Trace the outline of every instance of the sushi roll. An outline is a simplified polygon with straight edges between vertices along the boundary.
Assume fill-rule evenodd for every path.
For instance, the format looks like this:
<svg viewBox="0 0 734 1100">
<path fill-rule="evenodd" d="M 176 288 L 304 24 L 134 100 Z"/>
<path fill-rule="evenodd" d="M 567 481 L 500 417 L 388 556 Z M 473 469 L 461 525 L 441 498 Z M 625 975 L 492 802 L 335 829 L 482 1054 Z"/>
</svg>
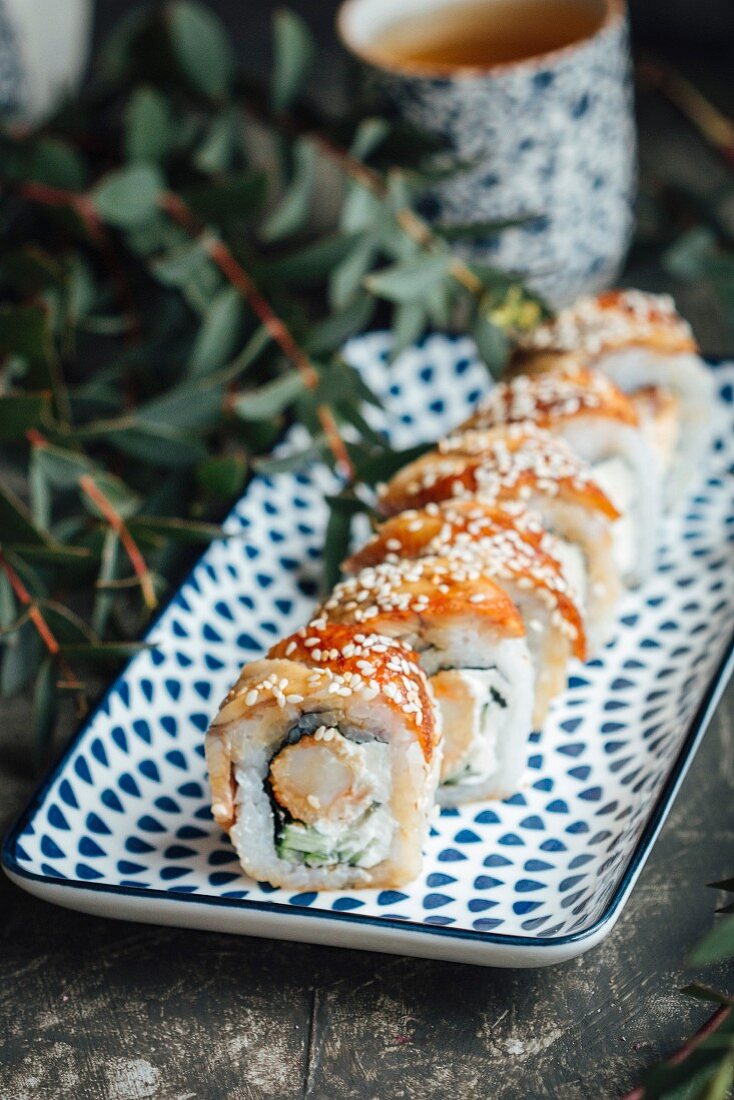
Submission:
<svg viewBox="0 0 734 1100">
<path fill-rule="evenodd" d="M 464 431 L 490 429 L 502 424 L 531 423 L 566 440 L 576 454 L 590 465 L 593 478 L 606 492 L 621 515 L 613 530 L 616 557 L 622 575 L 631 587 L 644 582 L 653 570 L 655 545 L 654 536 L 662 507 L 662 495 L 655 454 L 640 426 L 640 417 L 633 401 L 603 374 L 578 365 L 561 372 L 549 372 L 537 376 L 519 375 L 494 387 L 463 427 Z"/>
<path fill-rule="evenodd" d="M 265 658 L 246 665 L 211 725 L 205 740 L 212 795 L 212 812 L 218 824 L 229 833 L 245 871 L 255 879 L 291 889 L 320 890 L 359 887 L 399 887 L 419 874 L 429 811 L 433 807 L 440 755 L 440 718 L 426 677 L 408 646 L 364 628 L 314 622 L 276 645 Z"/>
<path fill-rule="evenodd" d="M 474 500 L 512 510 L 524 509 L 536 514 L 541 525 L 555 536 L 553 553 L 583 608 L 593 649 L 603 642 L 622 588 L 614 550 L 612 526 L 620 514 L 592 476 L 589 467 L 572 452 L 566 442 L 532 425 L 524 424 L 466 433 L 442 442 L 438 448 L 404 467 L 378 492 L 379 509 L 388 517 L 410 508 L 421 509 L 432 503 Z"/>
<path fill-rule="evenodd" d="M 528 737 L 533 727 L 534 671 L 521 614 L 505 590 L 475 563 L 468 564 L 454 558 L 436 556 L 371 566 L 338 584 L 318 613 L 330 621 L 344 622 L 404 640 L 417 654 L 442 712 L 443 756 L 438 801 L 447 806 L 474 799 L 504 796 L 516 790 L 526 761 Z"/>
<path fill-rule="evenodd" d="M 533 536 L 525 537 L 521 527 L 512 526 L 511 518 L 499 510 L 473 502 L 457 502 L 449 507 L 428 506 L 426 510 L 403 513 L 386 522 L 367 546 L 345 564 L 346 571 L 357 572 L 363 563 L 367 566 L 383 561 L 394 562 L 403 559 L 438 557 L 457 559 L 480 569 L 502 585 L 520 612 L 527 629 L 528 645 L 535 667 L 535 702 L 533 720 L 536 726 L 543 724 L 551 699 L 566 687 L 566 663 L 571 655 L 582 661 L 587 656 L 583 619 L 557 561 L 538 545 Z"/>
<path fill-rule="evenodd" d="M 595 297 L 585 297 L 521 338 L 513 355 L 511 370 L 522 374 L 574 368 L 578 360 L 601 371 L 634 400 L 640 414 L 641 421 L 667 479 L 668 500 L 683 492 L 697 471 L 710 439 L 715 405 L 713 377 L 703 361 L 690 326 L 678 315 L 672 298 L 631 290 L 612 290 Z"/>
</svg>

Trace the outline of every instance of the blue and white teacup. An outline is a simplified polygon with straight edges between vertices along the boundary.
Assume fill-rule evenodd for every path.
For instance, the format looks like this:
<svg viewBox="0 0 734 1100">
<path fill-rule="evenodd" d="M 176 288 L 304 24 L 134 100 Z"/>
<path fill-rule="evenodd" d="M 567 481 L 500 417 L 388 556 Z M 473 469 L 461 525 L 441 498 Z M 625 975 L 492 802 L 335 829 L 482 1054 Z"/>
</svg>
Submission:
<svg viewBox="0 0 734 1100">
<path fill-rule="evenodd" d="M 346 0 L 339 10 L 338 29 L 344 45 L 360 60 L 370 93 L 384 109 L 439 140 L 463 167 L 432 188 L 423 211 L 435 223 L 450 225 L 524 219 L 521 224 L 474 239 L 468 250 L 473 259 L 519 274 L 554 306 L 566 304 L 581 294 L 598 292 L 616 279 L 631 238 L 636 174 L 635 139 L 627 16 L 624 0 L 579 0 L 597 16 L 591 35 L 553 52 L 488 67 L 433 70 L 379 61 L 371 49 L 395 18 L 415 17 L 417 23 L 436 10 L 463 0 Z M 524 0 L 516 0 L 519 18 Z"/>
</svg>

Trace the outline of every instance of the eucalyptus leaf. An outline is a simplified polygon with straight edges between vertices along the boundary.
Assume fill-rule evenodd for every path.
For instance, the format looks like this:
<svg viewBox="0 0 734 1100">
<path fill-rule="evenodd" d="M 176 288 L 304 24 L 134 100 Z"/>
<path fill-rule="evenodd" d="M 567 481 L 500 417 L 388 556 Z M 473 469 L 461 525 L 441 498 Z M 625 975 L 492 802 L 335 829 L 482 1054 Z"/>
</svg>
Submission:
<svg viewBox="0 0 734 1100">
<path fill-rule="evenodd" d="M 264 241 L 275 241 L 299 231 L 304 225 L 310 210 L 315 175 L 316 155 L 314 147 L 310 142 L 300 141 L 294 149 L 294 164 L 292 178 L 277 206 L 267 218 L 261 228 L 261 235 Z"/>
<path fill-rule="evenodd" d="M 243 454 L 237 454 L 218 457 L 209 457 L 197 466 L 195 472 L 196 479 L 201 488 L 212 494 L 225 500 L 236 498 L 244 487 L 247 471 L 247 460 Z"/>
<path fill-rule="evenodd" d="M 211 179 L 205 182 L 192 185 L 181 193 L 197 217 L 208 223 L 220 227 L 226 227 L 235 222 L 240 223 L 253 219 L 259 214 L 266 194 L 267 186 L 266 177 L 259 171 L 244 170 L 234 173 L 229 173 L 226 177 Z"/>
<path fill-rule="evenodd" d="M 323 580 L 325 591 L 330 591 L 339 580 L 341 576 L 341 565 L 347 555 L 349 550 L 351 531 L 351 514 L 339 508 L 332 508 L 328 519 L 325 537 L 323 555 Z"/>
<path fill-rule="evenodd" d="M 232 287 L 226 287 L 221 290 L 213 300 L 197 333 L 187 367 L 187 373 L 194 377 L 212 373 L 229 361 L 234 352 L 242 326 L 243 314 L 243 302 L 239 293 Z"/>
<path fill-rule="evenodd" d="M 376 302 L 369 294 L 362 294 L 355 297 L 344 309 L 312 327 L 304 343 L 306 350 L 315 355 L 322 355 L 340 348 L 350 338 L 368 327 L 376 309 Z"/>
<path fill-rule="evenodd" d="M 98 183 L 91 194 L 98 213 L 107 223 L 120 228 L 130 228 L 150 220 L 157 212 L 159 200 L 165 187 L 165 181 L 157 169 L 150 165 L 138 164 L 111 172 Z"/>
<path fill-rule="evenodd" d="M 167 7 L 168 28 L 173 52 L 182 73 L 193 87 L 208 97 L 217 98 L 225 96 L 232 86 L 236 67 L 235 59 L 228 32 L 217 17 L 206 5 L 195 0 L 172 0 Z"/>
<path fill-rule="evenodd" d="M 33 710 L 33 718 L 36 753 L 39 759 L 43 758 L 49 746 L 58 713 L 58 690 L 56 686 L 57 671 L 55 659 L 48 657 L 42 661 L 37 674 L 34 687 Z"/>
<path fill-rule="evenodd" d="M 204 138 L 197 147 L 193 157 L 196 167 L 201 171 L 207 173 L 223 172 L 230 168 L 236 151 L 239 146 L 239 131 L 241 122 L 236 111 L 230 110 L 215 116 L 210 123 Z"/>
<path fill-rule="evenodd" d="M 471 327 L 471 333 L 475 341 L 480 356 L 493 378 L 500 378 L 505 368 L 509 351 L 509 345 L 507 337 L 501 329 L 490 321 L 484 313 L 479 312 L 475 317 Z"/>
<path fill-rule="evenodd" d="M 43 648 L 35 626 L 27 619 L 14 634 L 4 639 L 0 656 L 0 695 L 11 697 L 19 693 L 32 682 L 41 664 Z"/>
<path fill-rule="evenodd" d="M 49 411 L 50 392 L 40 394 L 26 393 L 13 393 L 0 395 L 0 442 L 6 442 L 24 439 L 26 431 L 30 428 L 41 426 Z"/>
<path fill-rule="evenodd" d="M 203 442 L 192 433 L 177 430 L 161 423 L 147 425 L 141 422 L 139 427 L 123 431 L 111 431 L 108 436 L 108 442 L 126 454 L 153 465 L 168 469 L 188 468 L 201 461 L 206 455 L 207 451 Z"/>
<path fill-rule="evenodd" d="M 286 10 L 281 10 L 275 13 L 273 24 L 274 48 L 274 60 L 272 70 L 271 99 L 273 108 L 276 112 L 282 112 L 290 108 L 301 91 L 314 56 L 314 44 L 307 26 L 303 20 L 293 12 Z"/>
<path fill-rule="evenodd" d="M 402 263 L 397 264 L 370 275 L 365 280 L 365 284 L 372 293 L 394 302 L 417 302 L 448 277 L 449 269 L 449 257 L 442 255 L 435 256 L 421 254 Z"/>
<path fill-rule="evenodd" d="M 82 190 L 86 184 L 86 170 L 83 158 L 66 140 L 42 134 L 34 143 L 30 159 L 29 176 L 34 180 L 64 190 L 75 191 Z"/>
<path fill-rule="evenodd" d="M 419 338 L 425 328 L 427 319 L 425 305 L 419 301 L 411 301 L 398 304 L 395 308 L 393 322 L 393 344 L 391 350 L 391 357 L 393 361 L 405 350 Z"/>
<path fill-rule="evenodd" d="M 34 520 L 28 508 L 3 480 L 0 480 L 0 539 L 2 543 L 45 544 L 51 542 L 49 534 L 40 527 Z"/>
<path fill-rule="evenodd" d="M 135 90 L 128 103 L 125 113 L 125 151 L 128 161 L 155 164 L 163 163 L 173 142 L 173 121 L 170 106 L 165 97 L 152 87 L 142 87 Z"/>
<path fill-rule="evenodd" d="M 362 288 L 364 277 L 371 268 L 379 254 L 380 244 L 379 234 L 367 233 L 357 238 L 350 252 L 333 268 L 328 290 L 330 303 L 333 310 L 342 310 L 348 307 L 354 298 Z"/>
<path fill-rule="evenodd" d="M 704 965 L 719 961 L 734 956 L 734 917 L 725 914 L 717 922 L 712 929 L 694 949 L 690 956 L 692 965 Z"/>
<path fill-rule="evenodd" d="M 306 388 L 301 375 L 295 370 L 261 387 L 257 390 L 245 392 L 232 403 L 233 412 L 241 419 L 249 421 L 268 420 L 279 414 L 305 392 Z"/>
</svg>

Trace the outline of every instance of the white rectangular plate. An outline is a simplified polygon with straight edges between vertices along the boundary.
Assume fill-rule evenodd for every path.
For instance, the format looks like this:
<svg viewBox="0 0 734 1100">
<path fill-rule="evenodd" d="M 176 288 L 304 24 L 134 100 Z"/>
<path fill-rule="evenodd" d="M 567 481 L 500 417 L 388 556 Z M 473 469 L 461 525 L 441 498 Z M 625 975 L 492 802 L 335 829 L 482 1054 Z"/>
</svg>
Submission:
<svg viewBox="0 0 734 1100">
<path fill-rule="evenodd" d="M 681 502 L 661 532 L 657 572 L 646 588 L 623 599 L 614 636 L 599 659 L 573 668 L 570 684 L 541 733 L 533 734 L 525 782 L 514 798 L 444 812 L 434 820 L 421 877 L 401 891 L 291 894 L 244 878 L 228 840 L 210 819 L 203 750 L 204 731 L 240 667 L 307 620 L 316 596 L 327 511 L 322 496 L 337 487 L 334 476 L 323 467 L 254 480 L 226 523 L 233 537 L 211 545 L 149 635 L 153 648 L 138 655 L 123 672 L 5 841 L 4 869 L 19 885 L 52 902 L 108 916 L 493 965 L 533 966 L 561 961 L 587 949 L 611 931 L 660 828 L 730 672 L 734 605 L 732 465 L 734 461 L 734 365 L 717 366 L 720 415 L 710 453 L 689 501 Z M 399 448 L 437 437 L 462 420 L 488 384 L 468 339 L 432 335 L 387 367 L 387 336 L 376 332 L 352 342 L 347 355 L 386 404 L 376 419 Z"/>
</svg>

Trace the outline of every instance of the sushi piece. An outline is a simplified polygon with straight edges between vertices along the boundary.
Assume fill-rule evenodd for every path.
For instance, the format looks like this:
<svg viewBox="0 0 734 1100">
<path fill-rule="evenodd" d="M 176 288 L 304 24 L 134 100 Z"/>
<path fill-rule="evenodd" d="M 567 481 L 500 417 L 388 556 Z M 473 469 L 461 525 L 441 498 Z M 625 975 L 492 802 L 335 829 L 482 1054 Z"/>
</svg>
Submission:
<svg viewBox="0 0 734 1100">
<path fill-rule="evenodd" d="M 425 676 L 410 649 L 401 642 L 358 627 L 314 622 L 276 645 L 265 658 L 246 665 L 215 718 L 206 737 L 206 754 L 212 793 L 212 812 L 218 824 L 229 833 L 245 871 L 256 879 L 291 889 L 342 889 L 350 887 L 399 887 L 419 874 L 429 811 L 433 807 L 440 755 L 440 717 Z"/>
<path fill-rule="evenodd" d="M 426 510 L 403 513 L 387 521 L 363 550 L 344 564 L 347 571 L 356 572 L 364 564 L 428 557 L 446 557 L 473 565 L 502 585 L 522 615 L 527 630 L 528 644 L 535 668 L 535 702 L 533 720 L 536 726 L 543 724 L 551 699 L 566 687 L 566 664 L 571 655 L 583 661 L 587 655 L 583 619 L 557 561 L 539 546 L 532 534 L 527 538 L 508 514 L 476 502 L 458 502 L 448 507 L 428 506 Z"/>
<path fill-rule="evenodd" d="M 566 440 L 576 454 L 590 465 L 593 478 L 604 489 L 621 515 L 613 530 L 616 557 L 622 575 L 629 585 L 637 585 L 649 578 L 654 562 L 654 535 L 662 508 L 662 495 L 655 454 L 640 426 L 640 417 L 634 402 L 603 374 L 583 366 L 561 372 L 552 371 L 538 376 L 519 375 L 494 387 L 463 426 L 463 430 L 483 430 L 506 424 L 531 423 Z"/>
<path fill-rule="evenodd" d="M 699 468 L 711 435 L 715 403 L 713 377 L 703 361 L 690 326 L 678 315 L 672 298 L 644 293 L 638 290 L 612 290 L 595 297 L 583 298 L 557 315 L 555 319 L 538 327 L 520 339 L 511 364 L 512 372 L 535 373 L 549 370 L 574 369 L 579 360 L 603 372 L 634 400 L 650 442 L 667 477 L 668 500 L 683 492 Z"/>
<path fill-rule="evenodd" d="M 345 622 L 404 640 L 417 654 L 442 712 L 443 756 L 438 801 L 452 806 L 466 800 L 504 796 L 516 790 L 526 761 L 528 737 L 533 726 L 534 672 L 521 614 L 505 590 L 477 565 L 437 556 L 367 567 L 338 585 L 318 613 L 333 622 Z"/>
<path fill-rule="evenodd" d="M 379 493 L 379 507 L 388 517 L 410 508 L 424 508 L 427 504 L 474 499 L 506 509 L 526 509 L 536 514 L 542 526 L 555 536 L 553 553 L 585 609 L 592 649 L 606 640 L 606 631 L 622 588 L 614 551 L 612 525 L 620 514 L 592 476 L 589 467 L 572 452 L 566 442 L 532 425 L 526 424 L 465 433 L 439 444 L 439 449 L 422 456 L 399 471 Z"/>
</svg>

